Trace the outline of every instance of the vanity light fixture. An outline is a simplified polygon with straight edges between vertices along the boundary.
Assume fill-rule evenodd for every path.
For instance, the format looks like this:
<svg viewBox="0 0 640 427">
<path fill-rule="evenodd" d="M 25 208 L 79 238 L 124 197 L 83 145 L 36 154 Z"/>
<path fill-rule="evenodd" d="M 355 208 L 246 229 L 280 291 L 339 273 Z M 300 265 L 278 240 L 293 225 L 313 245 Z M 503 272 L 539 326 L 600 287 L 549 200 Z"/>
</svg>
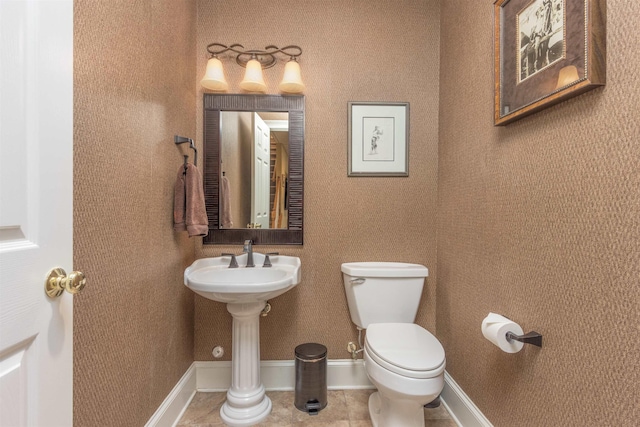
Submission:
<svg viewBox="0 0 640 427">
<path fill-rule="evenodd" d="M 224 75 L 222 62 L 218 56 L 230 51 L 235 54 L 236 63 L 246 69 L 244 77 L 239 85 L 241 89 L 250 92 L 266 92 L 267 86 L 264 80 L 262 70 L 273 67 L 277 61 L 276 55 L 288 56 L 289 60 L 285 66 L 283 79 L 279 85 L 281 91 L 287 93 L 301 93 L 305 87 L 302 81 L 300 66 L 297 60 L 302 55 L 302 50 L 299 46 L 291 45 L 282 48 L 272 45 L 267 46 L 264 50 L 245 50 L 241 44 L 233 44 L 229 46 L 218 43 L 212 43 L 207 46 L 207 51 L 212 55 L 208 61 L 205 74 L 201 82 L 202 86 L 213 91 L 226 91 L 229 87 Z"/>
</svg>

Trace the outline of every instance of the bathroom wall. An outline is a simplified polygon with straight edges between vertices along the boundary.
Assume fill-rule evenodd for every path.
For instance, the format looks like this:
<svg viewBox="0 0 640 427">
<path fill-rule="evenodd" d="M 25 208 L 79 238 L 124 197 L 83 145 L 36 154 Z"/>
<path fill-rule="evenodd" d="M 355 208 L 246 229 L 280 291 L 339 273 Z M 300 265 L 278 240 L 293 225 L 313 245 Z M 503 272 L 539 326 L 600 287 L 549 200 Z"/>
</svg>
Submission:
<svg viewBox="0 0 640 427">
<path fill-rule="evenodd" d="M 293 359 L 295 345 L 314 341 L 327 345 L 330 359 L 348 358 L 346 343 L 357 339 L 357 332 L 349 317 L 340 269 L 342 262 L 369 260 L 405 261 L 425 264 L 431 270 L 417 319 L 420 324 L 435 332 L 436 238 L 439 41 L 439 3 L 435 0 L 409 0 L 373 3 L 365 0 L 306 2 L 291 0 L 233 2 L 199 0 L 198 4 L 197 81 L 203 76 L 207 58 L 206 45 L 213 42 L 226 44 L 239 43 L 248 48 L 263 48 L 269 44 L 302 46 L 303 52 L 300 61 L 306 92 L 305 185 L 304 246 L 256 246 L 257 251 L 273 251 L 301 257 L 303 281 L 293 290 L 271 301 L 273 309 L 268 317 L 261 319 L 261 357 L 268 360 Z M 410 103 L 410 176 L 406 178 L 347 178 L 347 101 L 406 101 Z M 224 305 L 195 296 L 195 360 L 212 360 L 211 349 L 222 344 L 227 350 L 224 358 L 229 360 L 231 344 L 231 318 Z M 231 93 L 238 93 L 243 70 L 231 60 L 224 62 Z M 197 257 L 216 256 L 223 252 L 241 252 L 241 246 L 198 246 Z M 278 94 L 277 84 L 282 77 L 283 63 L 265 72 L 269 93 Z M 202 132 L 202 111 L 200 106 L 197 113 L 199 140 Z M 204 92 L 197 83 L 198 106 Z"/>
<path fill-rule="evenodd" d="M 640 3 L 632 0 L 608 0 L 607 85 L 505 127 L 493 127 L 493 1 L 448 0 L 441 5 L 440 139 L 439 148 L 437 334 L 447 351 L 447 370 L 495 426 L 633 426 L 640 417 L 639 315 L 640 241 L 640 131 L 637 118 L 640 107 L 640 75 L 636 70 L 640 57 L 635 35 L 640 24 Z M 518 354 L 508 355 L 483 339 L 480 330 L 481 320 L 491 311 L 499 312 L 520 323 L 525 330 L 536 330 L 544 335 L 543 349 L 527 346 Z"/>
<path fill-rule="evenodd" d="M 182 272 L 194 259 L 195 241 L 172 231 L 173 184 L 182 159 L 181 149 L 173 144 L 174 133 L 196 138 L 195 115 L 195 3 L 190 1 L 160 0 L 125 1 L 75 0 L 74 9 L 74 267 L 87 275 L 88 283 L 83 293 L 74 298 L 74 426 L 143 426 L 193 361 L 193 295 L 182 283 Z"/>
</svg>

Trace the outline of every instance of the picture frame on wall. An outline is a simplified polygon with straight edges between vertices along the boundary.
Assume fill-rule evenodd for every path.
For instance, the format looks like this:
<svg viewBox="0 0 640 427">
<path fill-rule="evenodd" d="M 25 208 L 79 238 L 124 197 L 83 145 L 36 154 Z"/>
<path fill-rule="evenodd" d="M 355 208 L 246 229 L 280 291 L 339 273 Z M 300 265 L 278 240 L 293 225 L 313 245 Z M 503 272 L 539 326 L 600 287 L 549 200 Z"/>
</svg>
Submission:
<svg viewBox="0 0 640 427">
<path fill-rule="evenodd" d="M 409 175 L 408 165 L 409 157 L 409 102 L 348 102 L 348 176 L 386 176 L 405 177 Z"/>
<path fill-rule="evenodd" d="M 495 111 L 494 124 L 498 126 L 505 125 L 592 89 L 606 84 L 606 0 L 495 0 L 494 5 L 495 70 Z"/>
</svg>

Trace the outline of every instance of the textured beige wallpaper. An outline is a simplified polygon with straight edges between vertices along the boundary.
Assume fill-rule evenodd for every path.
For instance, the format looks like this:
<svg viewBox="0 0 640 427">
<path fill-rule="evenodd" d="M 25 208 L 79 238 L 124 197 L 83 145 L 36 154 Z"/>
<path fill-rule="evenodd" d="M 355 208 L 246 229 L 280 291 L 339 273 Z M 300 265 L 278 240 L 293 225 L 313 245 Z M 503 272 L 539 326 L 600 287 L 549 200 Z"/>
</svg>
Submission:
<svg viewBox="0 0 640 427">
<path fill-rule="evenodd" d="M 257 251 L 275 251 L 300 257 L 302 262 L 302 282 L 293 290 L 271 301 L 273 309 L 269 316 L 261 320 L 261 358 L 266 359 L 293 359 L 295 345 L 314 341 L 326 344 L 330 359 L 349 358 L 345 345 L 358 336 L 349 318 L 340 269 L 342 262 L 369 260 L 405 261 L 425 264 L 431 272 L 423 297 L 418 322 L 434 332 L 435 328 L 437 150 L 438 128 L 439 2 L 422 0 L 383 2 L 330 0 L 319 2 L 291 0 L 233 2 L 199 0 L 198 5 L 197 70 L 199 80 L 204 72 L 207 57 L 205 48 L 208 43 L 241 43 L 247 48 L 263 48 L 268 45 L 300 44 L 304 52 L 300 60 L 306 91 L 305 185 L 304 246 L 256 247 Z M 347 178 L 347 101 L 406 101 L 410 103 L 410 176 L 406 178 Z M 216 344 L 231 349 L 231 318 L 224 305 L 195 296 L 195 360 L 212 360 L 211 350 Z M 230 61 L 225 64 L 231 93 L 238 93 L 243 70 Z M 197 257 L 216 256 L 223 252 L 241 252 L 241 247 L 197 246 Z M 270 94 L 277 94 L 283 65 L 264 71 Z M 199 139 L 202 131 L 202 112 L 199 106 L 198 119 Z M 202 90 L 198 84 L 198 101 L 201 106 Z"/>
<path fill-rule="evenodd" d="M 182 158 L 180 150 L 173 143 L 173 134 L 195 137 L 195 28 L 196 4 L 189 1 L 160 0 L 126 1 L 76 0 L 74 4 L 74 268 L 87 274 L 88 284 L 83 293 L 74 298 L 74 426 L 143 426 L 193 361 L 193 295 L 182 283 L 182 271 L 194 258 L 195 242 L 172 232 L 173 183 Z"/>
<path fill-rule="evenodd" d="M 640 24 L 640 3 L 633 0 L 608 0 L 608 30 L 607 85 L 503 128 L 493 128 L 493 1 L 442 1 L 438 231 L 437 334 L 447 353 L 447 370 L 495 426 L 636 426 L 640 417 L 639 313 L 640 251 L 640 134 L 637 115 L 640 108 L 640 74 L 636 71 L 640 56 L 635 35 Z M 520 323 L 524 329 L 543 333 L 544 348 L 526 347 L 519 354 L 507 355 L 481 337 L 480 323 L 490 310 L 501 313 Z"/>
<path fill-rule="evenodd" d="M 184 267 L 196 257 L 214 256 L 240 247 L 206 246 L 171 231 L 172 186 L 181 152 L 171 141 L 174 133 L 202 138 L 202 89 L 198 86 L 206 61 L 206 43 L 242 43 L 247 47 L 298 44 L 305 50 L 300 60 L 307 89 L 305 164 L 305 246 L 256 247 L 302 257 L 303 281 L 296 289 L 271 301 L 274 311 L 261 321 L 262 359 L 292 359 L 294 346 L 311 340 L 326 344 L 332 359 L 348 357 L 344 346 L 357 336 L 349 318 L 339 269 L 342 262 L 361 260 L 409 261 L 428 265 L 430 272 L 417 322 L 436 333 L 447 351 L 448 371 L 496 426 L 633 426 L 639 417 L 639 379 L 640 177 L 638 50 L 633 36 L 640 22 L 640 4 L 631 0 L 608 1 L 608 85 L 503 128 L 493 128 L 493 1 L 449 1 L 423 0 L 387 2 L 349 1 L 300 2 L 292 0 L 231 2 L 200 0 L 195 2 L 162 0 L 123 1 L 75 0 L 74 267 L 89 275 L 89 287 L 75 299 L 74 389 L 76 426 L 142 426 L 193 360 L 211 360 L 211 347 L 220 344 L 230 350 L 231 318 L 224 306 L 193 295 L 181 284 Z M 407 101 L 411 103 L 410 178 L 347 178 L 347 101 Z M 516 355 L 503 354 L 480 335 L 480 321 L 490 311 L 500 312 L 545 335 L 543 349 L 528 347 Z M 229 62 L 226 69 L 232 92 L 237 92 L 242 70 Z M 282 66 L 265 71 L 270 93 L 276 93 Z"/>
</svg>

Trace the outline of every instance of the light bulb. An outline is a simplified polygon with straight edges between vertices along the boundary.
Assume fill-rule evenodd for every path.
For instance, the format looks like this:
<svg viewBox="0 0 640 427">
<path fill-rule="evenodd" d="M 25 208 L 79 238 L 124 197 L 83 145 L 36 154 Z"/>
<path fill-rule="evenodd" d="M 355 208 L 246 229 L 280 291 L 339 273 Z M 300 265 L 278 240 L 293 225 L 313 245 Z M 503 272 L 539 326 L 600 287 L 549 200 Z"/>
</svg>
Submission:
<svg viewBox="0 0 640 427">
<path fill-rule="evenodd" d="M 282 92 L 293 93 L 299 93 L 304 91 L 305 87 L 302 81 L 301 76 L 301 71 L 300 66 L 296 60 L 292 59 L 285 66 L 284 75 L 279 87 Z"/>
<path fill-rule="evenodd" d="M 216 57 L 212 57 L 207 63 L 205 75 L 201 81 L 201 85 L 206 88 L 215 91 L 225 91 L 229 88 L 225 78 L 222 64 L 220 60 Z"/>
<path fill-rule="evenodd" d="M 243 90 L 251 92 L 266 92 L 267 87 L 264 81 L 262 71 L 262 67 L 259 61 L 255 59 L 250 59 L 246 66 L 246 70 L 243 81 L 240 84 L 240 86 Z"/>
</svg>

